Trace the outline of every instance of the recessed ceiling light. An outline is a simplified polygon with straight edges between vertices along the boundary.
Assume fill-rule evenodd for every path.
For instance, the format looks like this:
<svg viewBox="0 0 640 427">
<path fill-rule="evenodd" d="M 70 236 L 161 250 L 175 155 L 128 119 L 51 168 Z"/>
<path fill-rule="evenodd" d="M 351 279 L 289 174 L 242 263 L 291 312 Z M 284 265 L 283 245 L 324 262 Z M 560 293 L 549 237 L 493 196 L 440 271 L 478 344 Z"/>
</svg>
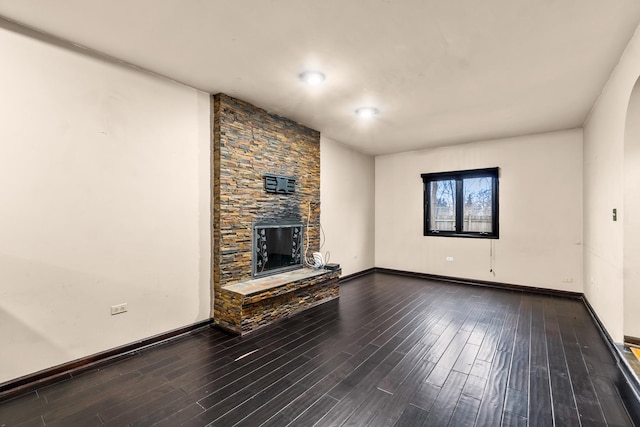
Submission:
<svg viewBox="0 0 640 427">
<path fill-rule="evenodd" d="M 317 86 L 321 84 L 325 81 L 326 77 L 323 73 L 316 71 L 306 71 L 299 75 L 301 80 L 311 86 Z"/>
<path fill-rule="evenodd" d="M 355 112 L 356 113 L 358 117 L 365 119 L 369 119 L 379 114 L 379 110 L 377 108 L 371 107 L 360 107 L 362 108 L 358 108 Z"/>
</svg>

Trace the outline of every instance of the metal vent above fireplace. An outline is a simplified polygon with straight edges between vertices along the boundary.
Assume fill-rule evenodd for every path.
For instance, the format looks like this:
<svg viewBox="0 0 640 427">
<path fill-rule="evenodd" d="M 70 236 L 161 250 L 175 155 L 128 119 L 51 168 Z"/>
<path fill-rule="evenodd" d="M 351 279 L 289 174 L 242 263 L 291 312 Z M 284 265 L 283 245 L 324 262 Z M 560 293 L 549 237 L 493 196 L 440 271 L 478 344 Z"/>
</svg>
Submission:
<svg viewBox="0 0 640 427">
<path fill-rule="evenodd" d="M 283 176 L 279 175 L 266 174 L 264 175 L 265 183 L 265 190 L 271 193 L 290 194 L 295 192 L 295 184 L 296 180 L 292 177 Z"/>
</svg>

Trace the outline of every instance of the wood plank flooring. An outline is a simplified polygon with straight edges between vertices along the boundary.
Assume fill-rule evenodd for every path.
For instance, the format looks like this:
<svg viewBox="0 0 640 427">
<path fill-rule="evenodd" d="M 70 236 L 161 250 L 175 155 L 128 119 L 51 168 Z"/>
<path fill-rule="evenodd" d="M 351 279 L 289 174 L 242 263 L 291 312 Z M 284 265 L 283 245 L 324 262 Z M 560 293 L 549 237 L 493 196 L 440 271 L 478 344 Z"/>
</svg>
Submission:
<svg viewBox="0 0 640 427">
<path fill-rule="evenodd" d="M 616 387 L 622 376 L 581 301 L 505 290 L 460 285 L 375 273 L 353 280 L 341 286 L 341 297 L 240 339 L 213 328 L 205 328 L 187 336 L 135 353 L 120 361 L 0 403 L 0 426 L 313 426 L 634 426 Z"/>
</svg>

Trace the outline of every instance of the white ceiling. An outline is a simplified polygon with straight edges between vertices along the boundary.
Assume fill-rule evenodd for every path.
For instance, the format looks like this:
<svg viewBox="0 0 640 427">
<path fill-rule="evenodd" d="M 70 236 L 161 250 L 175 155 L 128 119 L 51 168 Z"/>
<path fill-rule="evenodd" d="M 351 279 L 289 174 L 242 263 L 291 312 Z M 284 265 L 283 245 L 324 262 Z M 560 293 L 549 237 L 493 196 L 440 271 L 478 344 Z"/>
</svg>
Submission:
<svg viewBox="0 0 640 427">
<path fill-rule="evenodd" d="M 123 60 L 210 93 L 223 92 L 320 130 L 322 134 L 369 154 L 384 154 L 457 143 L 580 127 L 640 21 L 640 0 L 154 0 L 0 0 L 0 15 L 24 25 Z M 328 78 L 321 88 L 306 87 L 297 76 L 309 68 L 323 71 Z M 360 122 L 355 116 L 354 109 L 363 106 L 376 106 L 381 114 L 371 122 Z"/>
</svg>

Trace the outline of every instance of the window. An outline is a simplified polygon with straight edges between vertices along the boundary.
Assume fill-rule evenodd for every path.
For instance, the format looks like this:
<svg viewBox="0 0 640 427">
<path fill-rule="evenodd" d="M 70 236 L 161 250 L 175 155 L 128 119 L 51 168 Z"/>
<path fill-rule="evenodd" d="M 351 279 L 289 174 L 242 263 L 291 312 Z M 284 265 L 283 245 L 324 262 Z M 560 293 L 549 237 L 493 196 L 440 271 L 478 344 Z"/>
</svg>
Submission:
<svg viewBox="0 0 640 427">
<path fill-rule="evenodd" d="M 463 171 L 422 174 L 424 186 L 424 236 L 470 237 L 487 238 L 498 238 L 498 168 L 489 168 Z"/>
</svg>

